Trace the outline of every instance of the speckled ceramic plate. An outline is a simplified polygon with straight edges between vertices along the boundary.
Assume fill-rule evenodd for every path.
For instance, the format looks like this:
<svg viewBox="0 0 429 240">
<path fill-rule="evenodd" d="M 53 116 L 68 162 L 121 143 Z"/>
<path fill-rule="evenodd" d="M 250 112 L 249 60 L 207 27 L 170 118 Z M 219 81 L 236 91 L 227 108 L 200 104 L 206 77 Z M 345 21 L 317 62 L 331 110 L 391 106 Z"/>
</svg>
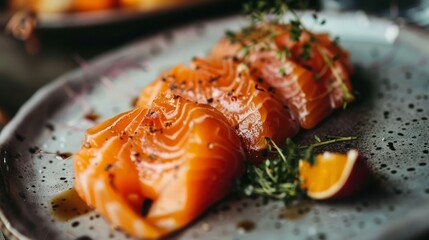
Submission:
<svg viewBox="0 0 429 240">
<path fill-rule="evenodd" d="M 354 81 L 359 93 L 358 100 L 343 111 L 338 111 L 314 130 L 301 132 L 296 140 L 305 142 L 314 135 L 354 135 L 359 137 L 358 141 L 331 146 L 331 149 L 342 151 L 353 147 L 361 150 L 368 159 L 374 178 L 370 187 L 358 197 L 344 201 L 322 202 L 303 200 L 287 208 L 280 202 L 263 203 L 260 199 L 228 200 L 216 206 L 190 226 L 170 238 L 175 239 L 387 239 L 403 239 L 419 235 L 429 229 L 429 70 L 428 59 L 429 55 L 428 34 L 405 26 L 399 26 L 385 20 L 369 18 L 361 13 L 351 14 L 322 14 L 327 20 L 326 26 L 315 26 L 308 15 L 304 17 L 309 27 L 319 31 L 324 30 L 341 37 L 343 46 L 351 52 L 356 69 Z M 51 201 L 54 197 L 73 186 L 72 159 L 64 159 L 68 152 L 74 152 L 79 149 L 85 130 L 99 121 L 131 108 L 131 104 L 141 88 L 145 86 L 163 70 L 179 62 L 186 62 L 194 56 L 204 56 L 210 48 L 223 34 L 226 28 L 237 29 L 244 23 L 236 17 L 207 22 L 202 22 L 147 39 L 88 63 L 82 62 L 81 68 L 64 76 L 42 89 L 23 107 L 15 118 L 1 133 L 0 217 L 3 223 L 2 227 L 9 237 L 24 239 L 122 239 L 128 237 L 122 232 L 112 229 L 94 210 L 68 221 L 61 221 L 56 218 Z M 248 221 L 248 232 L 237 228 L 237 224 Z"/>
</svg>

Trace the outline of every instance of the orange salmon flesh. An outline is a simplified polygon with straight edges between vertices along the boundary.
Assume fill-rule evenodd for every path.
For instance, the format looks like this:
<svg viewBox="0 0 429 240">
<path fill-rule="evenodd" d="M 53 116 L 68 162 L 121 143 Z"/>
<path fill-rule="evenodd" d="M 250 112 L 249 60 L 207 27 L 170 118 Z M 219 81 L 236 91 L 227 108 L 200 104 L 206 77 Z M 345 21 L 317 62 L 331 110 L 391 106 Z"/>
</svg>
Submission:
<svg viewBox="0 0 429 240">
<path fill-rule="evenodd" d="M 74 158 L 74 165 L 76 178 L 75 187 L 79 196 L 91 206 L 96 208 L 113 226 L 117 226 L 134 236 L 148 238 L 159 238 L 186 225 L 214 203 L 224 198 L 229 191 L 233 180 L 242 174 L 245 156 L 240 139 L 222 114 L 208 105 L 195 103 L 174 95 L 160 95 L 149 108 L 139 107 L 110 119 L 87 131 L 85 140 L 81 149 Z"/>
</svg>

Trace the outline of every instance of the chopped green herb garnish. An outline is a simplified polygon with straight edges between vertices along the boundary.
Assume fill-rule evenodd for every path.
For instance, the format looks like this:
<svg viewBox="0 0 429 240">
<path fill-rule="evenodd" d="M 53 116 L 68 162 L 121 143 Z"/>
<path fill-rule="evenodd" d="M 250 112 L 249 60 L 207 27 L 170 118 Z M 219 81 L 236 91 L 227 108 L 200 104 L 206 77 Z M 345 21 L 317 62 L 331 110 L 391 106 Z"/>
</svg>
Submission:
<svg viewBox="0 0 429 240">
<path fill-rule="evenodd" d="M 265 51 L 273 49 L 269 44 L 281 32 L 270 24 L 275 23 L 287 24 L 284 22 L 284 14 L 289 13 L 294 17 L 288 23 L 287 31 L 289 32 L 290 39 L 295 42 L 299 42 L 304 32 L 309 35 L 310 39 L 309 41 L 300 45 L 302 47 L 299 56 L 303 61 L 309 61 L 312 57 L 312 50 L 317 51 L 322 57 L 327 67 L 324 67 L 321 72 L 315 75 L 315 80 L 319 79 L 325 74 L 327 70 L 331 71 L 337 83 L 335 87 L 339 86 L 343 93 L 343 106 L 346 107 L 348 102 L 354 98 L 353 94 L 349 90 L 341 76 L 333 64 L 340 56 L 335 57 L 330 59 L 321 46 L 314 34 L 308 31 L 302 22 L 296 10 L 306 9 L 308 2 L 307 0 L 275 0 L 271 1 L 259 0 L 247 0 L 243 8 L 243 13 L 252 20 L 249 27 L 243 28 L 240 33 L 234 33 L 229 31 L 225 34 L 232 43 L 240 43 L 243 47 L 239 53 L 243 59 L 249 55 L 253 50 Z M 285 61 L 286 58 L 290 59 L 292 55 L 290 49 L 283 48 L 278 50 L 277 56 Z M 326 24 L 326 19 L 320 19 L 316 12 L 311 15 L 315 21 L 321 25 Z M 337 47 L 339 43 L 339 38 L 337 37 L 332 40 L 332 45 Z M 267 45 L 257 47 L 258 43 Z M 283 72 L 280 68 L 278 72 Z"/>
<path fill-rule="evenodd" d="M 283 76 L 287 75 L 286 74 L 286 69 L 284 67 L 280 67 L 279 69 L 279 73 Z"/>
<path fill-rule="evenodd" d="M 288 48 L 284 47 L 282 47 L 282 49 L 277 52 L 277 57 L 282 60 L 282 59 L 286 59 L 284 58 L 290 59 L 292 56 L 291 52 Z"/>
<path fill-rule="evenodd" d="M 339 45 L 340 37 L 337 36 L 333 39 L 332 44 L 333 46 L 338 47 L 339 47 Z"/>
<path fill-rule="evenodd" d="M 316 134 L 314 137 L 317 142 L 321 142 L 321 140 Z"/>
<path fill-rule="evenodd" d="M 311 47 L 310 43 L 305 43 L 304 45 L 303 43 L 302 49 L 302 53 L 301 51 L 300 57 L 302 60 L 307 61 L 310 59 L 311 56 L 311 52 L 310 54 Z"/>
<path fill-rule="evenodd" d="M 298 42 L 302 33 L 302 29 L 301 24 L 299 20 L 291 20 L 290 23 L 290 37 L 293 41 Z"/>
<path fill-rule="evenodd" d="M 235 33 L 233 31 L 227 30 L 225 33 L 226 37 L 233 43 L 236 43 L 237 41 L 237 37 Z"/>
<path fill-rule="evenodd" d="M 321 77 L 321 75 L 319 74 L 314 74 L 314 79 L 316 83 L 318 83 Z"/>
<path fill-rule="evenodd" d="M 280 148 L 271 138 L 266 138 L 267 146 L 265 153 L 266 159 L 256 166 L 250 164 L 246 165 L 245 174 L 236 182 L 236 190 L 248 196 L 259 196 L 287 201 L 295 198 L 301 194 L 299 174 L 299 162 L 302 158 L 314 165 L 315 159 L 314 149 L 318 147 L 338 142 L 355 140 L 357 137 L 346 137 L 328 136 L 327 140 L 323 141 L 315 135 L 316 143 L 306 146 L 301 146 L 294 143 L 291 139 L 287 139 L 283 148 Z"/>
</svg>

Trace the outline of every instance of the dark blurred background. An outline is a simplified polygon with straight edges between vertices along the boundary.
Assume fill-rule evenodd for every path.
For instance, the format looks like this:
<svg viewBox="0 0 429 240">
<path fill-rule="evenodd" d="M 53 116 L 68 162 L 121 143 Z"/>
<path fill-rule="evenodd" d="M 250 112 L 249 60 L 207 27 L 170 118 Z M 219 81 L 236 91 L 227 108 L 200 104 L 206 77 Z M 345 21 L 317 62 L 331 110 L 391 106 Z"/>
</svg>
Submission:
<svg viewBox="0 0 429 240">
<path fill-rule="evenodd" d="M 4 27 L 11 14 L 5 11 L 6 0 L 0 0 L 3 17 L 0 17 L 0 107 L 9 117 L 13 116 L 22 104 L 40 87 L 64 73 L 78 66 L 76 58 L 90 59 L 102 53 L 164 30 L 173 27 L 204 19 L 218 17 L 235 13 L 239 11 L 239 1 L 211 1 L 210 3 L 165 11 L 143 13 L 139 16 L 133 12 L 129 14 L 133 16 L 129 18 L 123 17 L 127 13 L 115 14 L 105 14 L 113 20 L 106 23 L 98 19 L 81 22 L 70 24 L 74 19 L 64 23 L 65 26 L 48 24 L 36 29 L 34 33 L 39 42 L 38 52 L 28 53 L 24 42 L 13 38 L 10 34 L 5 34 Z"/>
</svg>

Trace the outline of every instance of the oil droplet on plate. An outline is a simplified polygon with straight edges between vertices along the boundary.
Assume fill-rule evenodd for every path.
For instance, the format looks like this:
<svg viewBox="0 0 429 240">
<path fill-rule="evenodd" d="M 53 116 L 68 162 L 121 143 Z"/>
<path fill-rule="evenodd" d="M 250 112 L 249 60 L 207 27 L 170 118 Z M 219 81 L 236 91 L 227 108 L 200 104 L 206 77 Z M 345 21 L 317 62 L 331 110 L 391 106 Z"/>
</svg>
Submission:
<svg viewBox="0 0 429 240">
<path fill-rule="evenodd" d="M 78 195 L 74 188 L 71 188 L 54 196 L 51 201 L 52 210 L 53 212 L 53 216 L 58 220 L 63 221 L 67 221 L 74 218 L 87 213 L 91 211 L 91 209 Z"/>
<path fill-rule="evenodd" d="M 237 223 L 236 227 L 239 233 L 242 234 L 250 232 L 256 228 L 256 224 L 252 221 L 248 220 L 244 220 Z"/>
<path fill-rule="evenodd" d="M 137 102 L 138 104 L 139 97 L 135 97 L 131 100 L 130 105 L 132 107 L 137 107 Z"/>
<path fill-rule="evenodd" d="M 206 223 L 203 223 L 201 226 L 202 230 L 206 232 L 210 231 L 211 229 L 211 228 L 210 224 Z"/>
<path fill-rule="evenodd" d="M 69 158 L 73 155 L 71 152 L 56 152 L 56 158 L 59 160 L 65 160 Z"/>
<path fill-rule="evenodd" d="M 310 202 L 303 201 L 303 202 L 296 203 L 285 207 L 286 208 L 282 209 L 278 217 L 280 219 L 286 219 L 291 220 L 298 219 L 302 217 L 309 212 L 310 212 L 311 209 L 313 204 Z"/>
<path fill-rule="evenodd" d="M 91 111 L 84 115 L 84 118 L 89 121 L 96 122 L 100 117 L 100 115 L 93 111 Z"/>
</svg>

